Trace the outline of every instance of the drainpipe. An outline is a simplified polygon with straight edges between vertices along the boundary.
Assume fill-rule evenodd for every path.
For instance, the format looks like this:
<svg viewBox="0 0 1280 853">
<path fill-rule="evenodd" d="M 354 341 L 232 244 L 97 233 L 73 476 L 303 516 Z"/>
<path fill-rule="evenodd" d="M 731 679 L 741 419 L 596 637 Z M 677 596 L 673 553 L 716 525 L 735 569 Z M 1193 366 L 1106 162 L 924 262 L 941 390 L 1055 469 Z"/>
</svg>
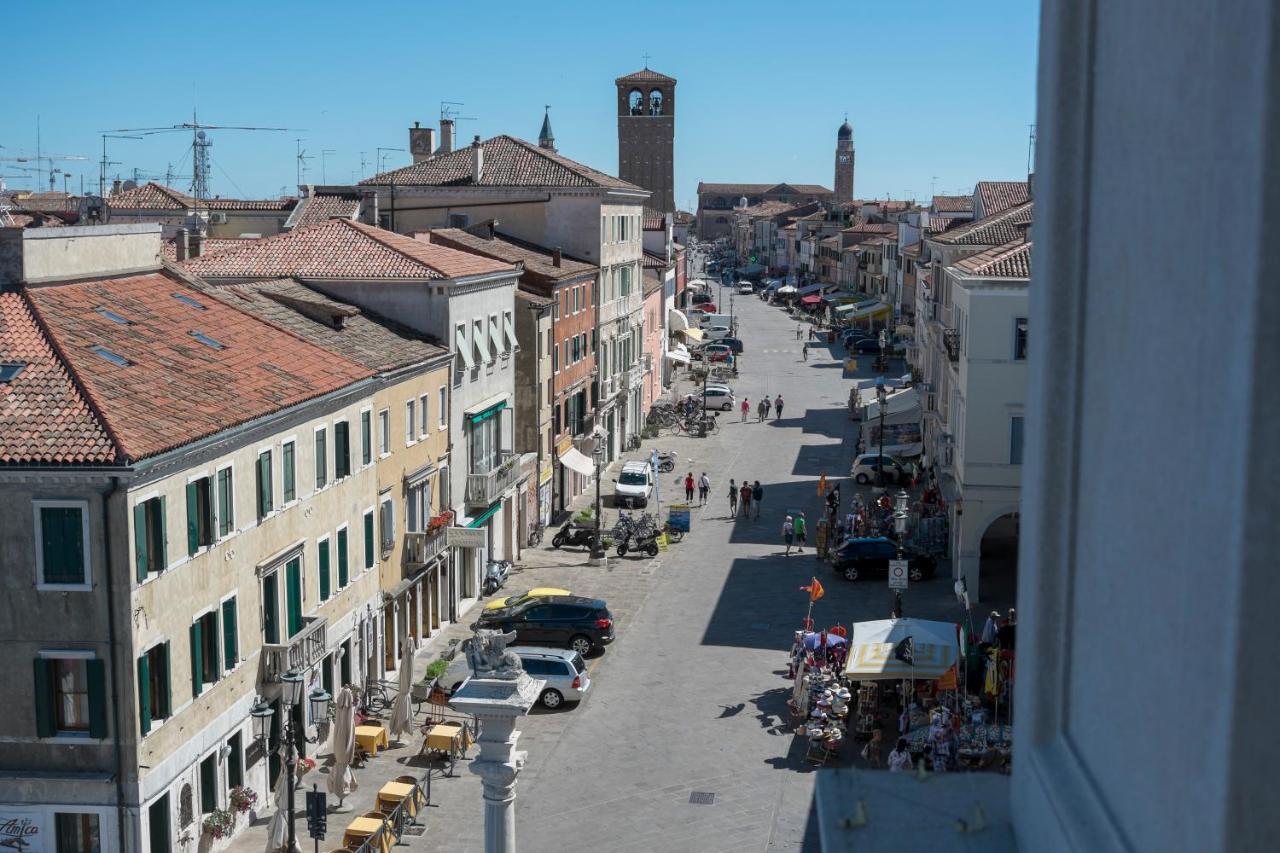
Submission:
<svg viewBox="0 0 1280 853">
<path fill-rule="evenodd" d="M 115 765 L 115 782 L 117 801 L 117 822 L 119 850 L 127 849 L 125 790 L 123 775 L 124 766 L 123 749 L 123 725 L 120 710 L 120 682 L 123 672 L 118 664 L 116 620 L 114 606 L 111 537 L 111 528 L 109 514 L 109 504 L 120 488 L 120 478 L 113 475 L 111 488 L 102 496 L 102 516 L 104 551 L 104 578 L 107 589 L 107 610 L 109 653 L 111 662 L 111 702 L 116 725 L 114 741 Z"/>
</svg>

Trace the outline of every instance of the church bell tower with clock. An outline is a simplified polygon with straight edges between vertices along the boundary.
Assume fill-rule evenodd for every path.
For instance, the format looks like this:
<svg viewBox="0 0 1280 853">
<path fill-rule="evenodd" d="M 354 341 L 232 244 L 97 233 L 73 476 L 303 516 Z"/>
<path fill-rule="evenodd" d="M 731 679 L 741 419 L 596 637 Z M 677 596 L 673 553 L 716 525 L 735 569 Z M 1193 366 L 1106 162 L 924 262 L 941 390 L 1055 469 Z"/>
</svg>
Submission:
<svg viewBox="0 0 1280 853">
<path fill-rule="evenodd" d="M 835 178 L 834 185 L 836 202 L 851 202 L 853 198 L 855 156 L 852 126 L 847 122 L 847 114 L 845 120 L 838 130 L 835 163 Z"/>
</svg>

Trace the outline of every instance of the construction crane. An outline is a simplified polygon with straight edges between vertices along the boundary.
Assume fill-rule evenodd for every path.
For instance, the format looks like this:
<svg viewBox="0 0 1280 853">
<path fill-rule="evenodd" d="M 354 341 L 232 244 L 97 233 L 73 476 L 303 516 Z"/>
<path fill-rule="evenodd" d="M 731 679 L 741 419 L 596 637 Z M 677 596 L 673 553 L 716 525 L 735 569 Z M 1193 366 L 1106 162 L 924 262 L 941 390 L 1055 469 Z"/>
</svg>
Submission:
<svg viewBox="0 0 1280 853">
<path fill-rule="evenodd" d="M 0 161 L 21 163 L 28 162 L 36 162 L 36 169 L 39 177 L 45 171 L 39 164 L 48 162 L 49 182 L 49 189 L 51 193 L 56 190 L 55 176 L 59 173 L 63 173 L 61 169 L 55 170 L 54 163 L 65 161 L 86 161 L 88 157 L 77 155 L 45 155 L 41 154 L 32 156 L 0 157 Z"/>
<path fill-rule="evenodd" d="M 191 145 L 193 169 L 189 193 L 194 197 L 197 210 L 210 195 L 209 191 L 211 164 L 209 150 L 212 146 L 208 130 L 285 132 L 299 130 L 279 127 L 239 126 L 216 125 L 200 123 L 194 110 L 192 121 L 164 127 L 113 129 L 100 132 L 112 134 L 138 134 L 145 136 L 168 133 L 191 131 L 193 136 Z"/>
</svg>

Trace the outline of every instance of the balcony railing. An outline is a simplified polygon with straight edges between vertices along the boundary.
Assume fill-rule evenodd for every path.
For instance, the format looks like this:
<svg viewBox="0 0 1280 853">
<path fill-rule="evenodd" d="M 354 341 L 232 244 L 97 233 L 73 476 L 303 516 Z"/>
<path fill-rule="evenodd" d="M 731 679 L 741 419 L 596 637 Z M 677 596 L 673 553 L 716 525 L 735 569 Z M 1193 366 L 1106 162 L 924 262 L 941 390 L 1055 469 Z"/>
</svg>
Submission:
<svg viewBox="0 0 1280 853">
<path fill-rule="evenodd" d="M 286 644 L 263 644 L 262 649 L 262 665 L 261 680 L 265 682 L 277 682 L 280 676 L 290 670 L 303 672 L 321 660 L 327 653 L 326 637 L 327 619 L 323 617 L 304 617 L 304 628 Z"/>
<path fill-rule="evenodd" d="M 950 362 L 955 363 L 959 361 L 960 351 L 959 332 L 954 329 L 945 329 L 943 335 L 943 343 L 948 355 Z"/>
<path fill-rule="evenodd" d="M 500 462 L 492 469 L 486 472 L 468 474 L 466 490 L 467 506 L 488 506 L 500 497 L 502 493 L 514 483 L 519 473 L 518 457 L 509 452 L 502 454 Z"/>
<path fill-rule="evenodd" d="M 447 523 L 433 531 L 423 532 L 406 532 L 406 553 L 405 562 L 406 568 L 417 568 L 426 564 L 445 550 L 447 546 L 445 532 Z"/>
</svg>

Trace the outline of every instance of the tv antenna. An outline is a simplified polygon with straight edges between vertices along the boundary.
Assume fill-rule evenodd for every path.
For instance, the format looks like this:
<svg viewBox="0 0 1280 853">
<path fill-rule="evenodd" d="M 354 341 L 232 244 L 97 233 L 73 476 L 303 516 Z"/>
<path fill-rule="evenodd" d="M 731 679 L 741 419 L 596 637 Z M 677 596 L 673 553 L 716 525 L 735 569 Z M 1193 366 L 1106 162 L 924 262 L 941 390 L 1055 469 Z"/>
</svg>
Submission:
<svg viewBox="0 0 1280 853">
<path fill-rule="evenodd" d="M 1036 124 L 1032 123 L 1029 126 L 1027 165 L 1027 174 L 1032 174 L 1034 163 L 1034 152 L 1036 140 Z"/>
<path fill-rule="evenodd" d="M 41 166 L 42 162 L 48 164 L 49 191 L 54 192 L 56 188 L 56 174 L 63 174 L 63 170 L 55 168 L 54 163 L 64 161 L 87 161 L 88 157 L 77 155 L 49 155 L 39 154 L 32 156 L 2 157 L 0 161 L 21 163 L 34 161 L 37 174 L 37 190 L 45 170 Z"/>
<path fill-rule="evenodd" d="M 144 136 L 123 134 L 101 133 L 103 145 L 102 158 L 100 162 L 99 197 L 106 197 L 106 179 L 111 165 L 120 165 L 122 161 L 113 161 L 108 158 L 107 147 L 107 139 L 121 139 L 142 140 Z"/>
<path fill-rule="evenodd" d="M 300 145 L 304 140 L 300 138 L 295 139 L 297 148 L 296 159 L 296 183 L 299 188 L 303 185 L 303 178 L 305 177 L 307 169 L 306 161 L 313 159 L 314 155 L 307 155 L 305 149 Z"/>
<path fill-rule="evenodd" d="M 476 117 L 460 115 L 461 107 L 465 106 L 464 102 L 441 101 L 440 116 L 442 120 L 448 120 L 456 122 L 461 121 L 473 121 L 478 119 Z"/>
</svg>

